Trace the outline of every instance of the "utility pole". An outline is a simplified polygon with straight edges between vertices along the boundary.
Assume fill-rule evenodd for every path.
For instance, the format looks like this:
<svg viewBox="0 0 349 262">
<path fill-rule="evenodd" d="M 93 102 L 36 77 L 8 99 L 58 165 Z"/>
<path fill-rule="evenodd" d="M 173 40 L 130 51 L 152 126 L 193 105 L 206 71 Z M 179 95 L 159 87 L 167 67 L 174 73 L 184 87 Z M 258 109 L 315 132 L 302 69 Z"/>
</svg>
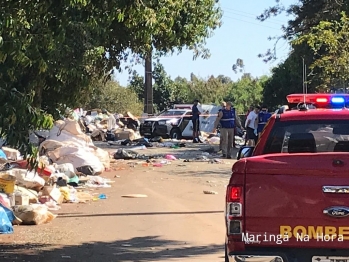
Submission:
<svg viewBox="0 0 349 262">
<path fill-rule="evenodd" d="M 304 101 L 304 105 L 306 100 L 305 97 L 305 92 L 306 94 L 305 90 L 306 89 L 305 86 L 306 79 L 305 81 L 306 73 L 305 64 L 305 60 L 303 56 L 302 59 L 302 67 L 303 73 L 302 71 L 303 77 L 303 89 Z"/>
<path fill-rule="evenodd" d="M 150 50 L 146 56 L 145 59 L 145 74 L 144 93 L 144 113 L 151 114 L 153 114 L 153 96 L 152 77 L 152 51 Z"/>
</svg>

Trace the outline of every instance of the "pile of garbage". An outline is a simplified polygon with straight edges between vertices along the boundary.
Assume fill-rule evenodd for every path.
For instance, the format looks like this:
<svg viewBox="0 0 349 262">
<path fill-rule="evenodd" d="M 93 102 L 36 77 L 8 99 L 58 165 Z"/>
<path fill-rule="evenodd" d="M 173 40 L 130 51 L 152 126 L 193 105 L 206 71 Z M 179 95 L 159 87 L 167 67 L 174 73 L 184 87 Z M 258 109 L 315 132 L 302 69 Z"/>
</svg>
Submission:
<svg viewBox="0 0 349 262">
<path fill-rule="evenodd" d="M 109 187 L 112 182 L 99 176 L 105 171 L 109 169 L 110 165 L 110 158 L 108 152 L 94 146 L 90 137 L 84 134 L 76 120 L 68 119 L 56 121 L 54 127 L 50 130 L 48 138 L 40 144 L 39 153 L 37 157 L 38 165 L 37 169 L 29 168 L 27 159 L 23 159 L 18 151 L 14 149 L 3 147 L 0 150 L 0 233 L 5 234 L 13 233 L 13 225 L 37 225 L 49 222 L 56 218 L 56 215 L 50 211 L 60 210 L 62 203 L 79 203 L 107 198 L 103 193 L 96 197 L 88 191 L 89 188 L 101 187 Z"/>
<path fill-rule="evenodd" d="M 93 141 L 107 141 L 125 139 L 129 139 L 133 140 L 141 137 L 137 131 L 141 123 L 128 111 L 125 116 L 121 114 L 113 114 L 105 110 L 95 109 L 89 111 L 75 110 L 73 115 L 71 117 L 75 120 L 79 122 L 83 132 L 89 134 Z"/>
</svg>

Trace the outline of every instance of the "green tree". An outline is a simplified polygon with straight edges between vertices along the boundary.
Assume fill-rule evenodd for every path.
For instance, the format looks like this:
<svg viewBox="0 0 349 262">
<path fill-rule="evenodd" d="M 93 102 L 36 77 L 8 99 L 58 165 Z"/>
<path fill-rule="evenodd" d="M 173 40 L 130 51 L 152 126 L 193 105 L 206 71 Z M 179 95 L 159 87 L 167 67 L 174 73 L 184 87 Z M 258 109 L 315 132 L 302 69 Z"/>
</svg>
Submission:
<svg viewBox="0 0 349 262">
<path fill-rule="evenodd" d="M 296 44 L 301 44 L 305 43 L 310 46 L 315 56 L 314 60 L 309 69 L 319 69 L 319 77 L 322 81 L 317 90 L 328 92 L 334 80 L 340 80 L 345 88 L 349 79 L 349 45 L 348 41 L 349 33 L 349 17 L 342 11 L 342 16 L 340 21 L 333 20 L 331 21 L 322 21 L 317 25 L 311 28 L 310 32 L 300 36 L 293 41 Z"/>
<path fill-rule="evenodd" d="M 335 21 L 339 22 L 341 18 L 341 11 L 349 11 L 349 2 L 342 0 L 337 1 L 317 0 L 302 0 L 289 6 L 284 6 L 280 1 L 276 1 L 276 5 L 265 10 L 263 14 L 258 17 L 261 22 L 273 17 L 277 16 L 282 13 L 288 14 L 291 18 L 283 28 L 283 34 L 278 37 L 269 39 L 275 39 L 275 44 L 273 49 L 269 49 L 266 54 L 260 56 L 267 62 L 277 58 L 276 45 L 280 39 L 284 39 L 290 43 L 291 51 L 287 59 L 272 69 L 272 75 L 265 87 L 263 97 L 267 104 L 271 107 L 276 107 L 286 103 L 286 95 L 293 93 L 303 93 L 303 78 L 302 74 L 303 60 L 308 70 L 306 77 L 307 81 L 308 92 L 315 92 L 328 90 L 329 86 L 334 83 L 330 80 L 336 77 L 334 74 L 330 75 L 325 72 L 325 67 L 319 63 L 333 54 L 323 44 L 321 49 L 318 41 L 314 41 L 315 31 L 318 38 L 321 34 L 319 28 L 320 24 L 324 25 L 324 21 Z"/>
<path fill-rule="evenodd" d="M 83 106 L 87 109 L 99 108 L 100 109 L 105 109 L 112 113 L 119 113 L 124 114 L 129 111 L 136 116 L 140 116 L 143 110 L 143 104 L 139 100 L 137 94 L 132 90 L 128 88 L 121 87 L 118 82 L 110 81 L 104 83 L 101 81 L 96 84 L 96 89 L 99 91 Z"/>
<path fill-rule="evenodd" d="M 309 33 L 312 27 L 318 25 L 321 21 L 340 20 L 342 11 L 349 11 L 349 2 L 345 0 L 327 1 L 329 0 L 301 0 L 288 6 L 283 5 L 280 0 L 275 0 L 276 4 L 264 10 L 264 12 L 256 18 L 261 21 L 265 21 L 270 18 L 275 17 L 281 14 L 287 14 L 291 19 L 282 28 L 283 33 L 277 37 L 270 37 L 269 40 L 275 40 L 274 48 L 269 50 L 264 54 L 258 55 L 261 57 L 267 62 L 276 59 L 277 56 L 276 51 L 277 44 L 280 39 L 284 39 L 287 41 L 291 41 L 300 36 Z M 304 57 L 307 55 L 312 57 L 313 53 L 309 53 L 299 54 Z"/>
<path fill-rule="evenodd" d="M 162 64 L 158 62 L 153 64 L 154 68 L 152 73 L 152 77 L 154 81 L 153 88 L 153 103 L 156 111 L 161 111 L 168 107 L 170 103 L 174 98 L 173 92 L 175 87 L 174 82 L 167 74 Z M 130 79 L 129 88 L 135 92 L 140 100 L 143 101 L 144 99 L 144 77 L 140 76 L 135 70 Z"/>
<path fill-rule="evenodd" d="M 152 76 L 154 80 L 153 93 L 153 102 L 156 107 L 157 111 L 162 111 L 168 107 L 173 100 L 173 92 L 175 87 L 173 81 L 170 77 L 166 72 L 162 64 L 158 63 L 156 63 L 154 67 L 153 74 Z"/>
<path fill-rule="evenodd" d="M 70 0 L 66 1 L 8 1 L 0 7 L 0 14 L 3 21 L 0 26 L 0 80 L 3 96 L 2 105 L 6 105 L 1 112 L 4 125 L 0 126 L 3 133 L 7 135 L 10 144 L 18 148 L 18 143 L 28 145 L 25 135 L 29 129 L 36 128 L 49 121 L 42 109 L 55 115 L 57 107 L 63 104 L 72 108 L 79 101 L 81 92 L 86 96 L 93 93 L 93 84 L 111 71 L 113 67 L 120 68 L 121 61 L 129 59 L 128 50 L 141 56 L 148 53 L 153 47 L 161 55 L 188 48 L 194 51 L 194 57 L 210 55 L 205 47 L 205 41 L 220 24 L 221 12 L 214 0 L 195 1 L 197 0 L 181 1 L 163 0 L 157 1 L 112 1 Z M 33 121 L 29 123 L 19 120 L 23 118 Z M 12 100 L 6 99 L 10 95 Z"/>
<path fill-rule="evenodd" d="M 131 75 L 129 81 L 128 88 L 132 90 L 133 92 L 137 94 L 139 100 L 143 102 L 144 100 L 144 77 L 139 75 L 137 72 L 137 71 L 134 70 Z"/>
<path fill-rule="evenodd" d="M 174 79 L 173 100 L 174 102 L 179 103 L 192 103 L 193 101 L 193 99 L 190 92 L 190 83 L 186 78 L 180 77 L 178 77 Z"/>
<path fill-rule="evenodd" d="M 238 113 L 243 113 L 252 105 L 259 105 L 262 103 L 263 95 L 263 89 L 266 82 L 268 78 L 264 76 L 260 78 L 255 78 L 248 74 L 244 74 L 237 82 L 233 83 L 229 91 L 225 98 L 225 101 L 231 100 Z"/>
</svg>

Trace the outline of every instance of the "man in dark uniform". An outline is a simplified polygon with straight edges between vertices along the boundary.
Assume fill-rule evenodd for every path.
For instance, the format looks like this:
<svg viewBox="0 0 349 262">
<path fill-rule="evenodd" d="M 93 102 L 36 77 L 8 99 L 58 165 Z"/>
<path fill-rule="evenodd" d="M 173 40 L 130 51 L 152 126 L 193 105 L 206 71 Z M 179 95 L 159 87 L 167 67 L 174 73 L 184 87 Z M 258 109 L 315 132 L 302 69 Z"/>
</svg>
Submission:
<svg viewBox="0 0 349 262">
<path fill-rule="evenodd" d="M 222 151 L 223 149 L 222 145 L 224 144 L 223 139 L 223 137 L 220 133 L 220 139 L 219 150 L 218 152 Z M 223 107 L 220 109 L 219 108 L 218 114 L 219 116 L 219 112 L 220 112 L 224 109 L 226 108 L 226 102 L 222 102 L 221 106 Z M 219 126 L 221 129 L 221 124 Z"/>
<path fill-rule="evenodd" d="M 193 143 L 199 143 L 201 142 L 199 138 L 200 124 L 199 118 L 201 113 L 198 108 L 199 100 L 195 100 L 193 105 L 192 108 L 192 114 L 193 132 Z"/>
<path fill-rule="evenodd" d="M 270 118 L 271 117 L 271 113 L 268 112 L 267 106 L 263 105 L 260 112 L 259 111 L 258 121 L 258 125 L 257 132 L 259 137 L 261 134 L 266 124 Z"/>
</svg>

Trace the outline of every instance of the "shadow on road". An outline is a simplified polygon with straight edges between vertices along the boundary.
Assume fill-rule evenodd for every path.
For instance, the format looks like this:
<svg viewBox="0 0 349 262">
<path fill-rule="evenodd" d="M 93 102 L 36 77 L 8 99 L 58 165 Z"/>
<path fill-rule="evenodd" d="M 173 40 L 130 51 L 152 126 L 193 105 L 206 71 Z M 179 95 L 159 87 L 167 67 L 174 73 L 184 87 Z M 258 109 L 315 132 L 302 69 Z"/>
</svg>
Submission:
<svg viewBox="0 0 349 262">
<path fill-rule="evenodd" d="M 120 213 L 92 214 L 87 214 L 75 213 L 77 214 L 71 213 L 62 213 L 57 215 L 60 215 L 56 218 L 58 219 L 62 218 L 79 217 L 94 217 L 113 216 L 142 216 L 161 215 L 177 215 L 196 214 L 217 214 L 225 212 L 223 211 L 194 211 L 190 212 L 159 212 L 139 213 Z"/>
<path fill-rule="evenodd" d="M 216 261 L 223 261 L 221 254 L 224 254 L 223 245 L 192 246 L 188 243 L 162 239 L 157 236 L 146 236 L 111 242 L 98 242 L 86 243 L 76 246 L 72 246 L 56 247 L 48 245 L 35 244 L 15 245 L 1 245 L 0 261 L 51 262 L 59 262 L 63 261 L 78 262 L 95 262 L 99 261 L 108 262 L 126 262 L 169 261 L 172 259 L 180 259 L 180 261 L 187 261 L 190 257 L 194 258 L 198 256 L 213 254 L 217 254 L 218 259 L 213 259 Z"/>
</svg>

